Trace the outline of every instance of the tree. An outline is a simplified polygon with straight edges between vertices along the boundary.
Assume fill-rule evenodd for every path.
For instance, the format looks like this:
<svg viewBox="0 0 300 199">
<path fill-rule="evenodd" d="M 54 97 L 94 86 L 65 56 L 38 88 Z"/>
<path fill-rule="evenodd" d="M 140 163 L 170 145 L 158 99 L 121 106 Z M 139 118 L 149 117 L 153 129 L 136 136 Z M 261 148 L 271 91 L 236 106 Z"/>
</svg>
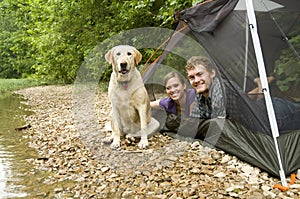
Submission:
<svg viewBox="0 0 300 199">
<path fill-rule="evenodd" d="M 1 12 L 0 17 L 0 50 L 1 54 L 0 61 L 0 77 L 5 78 L 15 78 L 22 77 L 22 73 L 32 73 L 31 66 L 33 62 L 29 55 L 30 47 L 28 47 L 28 41 L 25 40 L 23 36 L 24 32 L 17 27 L 16 20 L 17 6 L 11 2 L 2 1 L 0 4 L 0 8 Z"/>
<path fill-rule="evenodd" d="M 11 77 L 14 73 L 17 77 L 24 76 L 29 76 L 47 81 L 70 83 L 74 81 L 78 69 L 90 51 L 99 43 L 112 36 L 124 31 L 141 27 L 157 27 L 174 28 L 175 26 L 173 15 L 176 11 L 189 7 L 193 4 L 202 1 L 164 0 L 144 0 L 140 1 L 136 0 L 131 1 L 127 0 L 116 1 L 100 0 L 70 1 L 57 0 L 53 1 L 43 0 L 20 0 L 16 1 L 8 0 L 1 0 L 0 5 L 1 13 L 6 13 L 1 15 L 1 20 L 8 24 L 0 23 L 0 47 L 3 53 L 0 62 L 4 76 Z M 150 55 L 153 49 L 145 49 L 144 55 Z M 105 77 L 109 77 L 109 72 L 107 72 Z"/>
</svg>

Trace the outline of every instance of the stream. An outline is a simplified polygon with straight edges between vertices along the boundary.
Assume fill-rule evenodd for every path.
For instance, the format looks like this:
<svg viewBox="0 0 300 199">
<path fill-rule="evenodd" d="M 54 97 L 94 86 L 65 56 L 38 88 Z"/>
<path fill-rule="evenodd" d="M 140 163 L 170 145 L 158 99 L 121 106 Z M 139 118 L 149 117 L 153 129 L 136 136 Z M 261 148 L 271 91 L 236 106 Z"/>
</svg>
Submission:
<svg viewBox="0 0 300 199">
<path fill-rule="evenodd" d="M 0 96 L 0 169 L 0 199 L 17 198 L 46 198 L 51 191 L 46 189 L 50 189 L 52 188 L 41 186 L 38 181 L 47 177 L 47 172 L 43 172 L 36 170 L 30 161 L 36 159 L 37 155 L 34 149 L 29 147 L 29 140 L 24 132 L 15 130 L 15 128 L 25 125 L 23 117 L 30 114 L 25 105 L 21 103 L 21 98 L 17 95 L 9 93 L 1 93 Z"/>
</svg>

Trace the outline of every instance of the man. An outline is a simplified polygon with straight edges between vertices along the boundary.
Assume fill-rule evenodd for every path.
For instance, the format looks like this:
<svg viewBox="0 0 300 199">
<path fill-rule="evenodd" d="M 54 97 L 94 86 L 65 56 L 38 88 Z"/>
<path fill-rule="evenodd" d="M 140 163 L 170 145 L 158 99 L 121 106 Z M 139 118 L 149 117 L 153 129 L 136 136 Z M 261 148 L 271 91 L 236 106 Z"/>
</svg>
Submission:
<svg viewBox="0 0 300 199">
<path fill-rule="evenodd" d="M 192 87 L 196 90 L 197 94 L 196 98 L 196 102 L 192 110 L 191 115 L 193 117 L 204 119 L 208 119 L 218 117 L 226 117 L 225 104 L 220 82 L 218 78 L 216 78 L 216 71 L 209 59 L 205 57 L 191 57 L 187 62 L 186 69 L 188 78 Z M 213 99 L 214 103 L 211 102 L 211 99 Z M 210 92 L 212 90 L 215 92 Z"/>
<path fill-rule="evenodd" d="M 191 117 L 203 119 L 220 118 L 225 118 L 232 119 L 240 123 L 254 131 L 266 132 L 266 133 L 271 134 L 267 113 L 264 100 L 252 100 L 233 82 L 219 78 L 218 75 L 217 70 L 213 65 L 209 58 L 200 56 L 194 56 L 189 59 L 186 66 L 187 76 L 190 82 L 191 86 L 195 89 L 197 93 L 194 106 L 191 113 Z M 276 116 L 280 131 L 281 130 L 288 130 L 288 131 L 300 128 L 300 104 L 278 98 L 272 98 Z"/>
</svg>

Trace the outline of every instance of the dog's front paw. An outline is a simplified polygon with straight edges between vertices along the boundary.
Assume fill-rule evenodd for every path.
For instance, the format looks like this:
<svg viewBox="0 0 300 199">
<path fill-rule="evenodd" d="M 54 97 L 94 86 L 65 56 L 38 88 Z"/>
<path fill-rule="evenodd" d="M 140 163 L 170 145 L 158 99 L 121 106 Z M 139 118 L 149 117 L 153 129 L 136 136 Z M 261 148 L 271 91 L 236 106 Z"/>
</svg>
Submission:
<svg viewBox="0 0 300 199">
<path fill-rule="evenodd" d="M 112 150 L 113 149 L 119 149 L 120 147 L 120 140 L 116 140 L 114 139 L 110 146 Z"/>
<path fill-rule="evenodd" d="M 102 141 L 107 144 L 108 144 L 112 143 L 113 139 L 110 135 L 109 137 L 102 138 L 104 139 Z"/>
<path fill-rule="evenodd" d="M 139 143 L 138 146 L 140 149 L 147 148 L 149 144 L 148 141 L 147 137 L 146 139 L 144 139 L 142 138 Z"/>
</svg>

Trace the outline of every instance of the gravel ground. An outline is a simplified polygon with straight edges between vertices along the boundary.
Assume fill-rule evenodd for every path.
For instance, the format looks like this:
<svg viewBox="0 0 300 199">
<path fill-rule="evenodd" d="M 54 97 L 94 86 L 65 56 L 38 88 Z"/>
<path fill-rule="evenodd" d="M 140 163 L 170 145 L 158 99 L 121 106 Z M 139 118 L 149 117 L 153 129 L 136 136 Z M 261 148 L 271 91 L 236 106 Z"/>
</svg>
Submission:
<svg viewBox="0 0 300 199">
<path fill-rule="evenodd" d="M 60 182 L 58 187 L 54 191 L 55 198 L 138 198 L 176 199 L 185 198 L 251 198 L 255 199 L 266 198 L 300 198 L 300 171 L 298 171 L 296 182 L 285 192 L 273 188 L 274 184 L 280 184 L 279 179 L 270 177 L 267 173 L 240 160 L 233 156 L 207 146 L 204 146 L 202 142 L 185 139 L 176 139 L 168 135 L 157 133 L 149 139 L 150 146 L 144 150 L 140 150 L 137 146 L 138 140 L 132 140 L 122 139 L 121 150 L 111 150 L 109 146 L 103 143 L 102 139 L 109 134 L 106 127 L 110 106 L 106 92 L 101 92 L 97 89 L 78 88 L 72 85 L 66 86 L 46 86 L 29 88 L 16 92 L 26 99 L 26 103 L 34 113 L 26 117 L 27 122 L 32 127 L 22 132 L 30 138 L 30 146 L 36 148 L 39 158 L 31 161 L 37 169 L 51 171 L 51 175 L 40 183 L 53 183 Z"/>
</svg>

